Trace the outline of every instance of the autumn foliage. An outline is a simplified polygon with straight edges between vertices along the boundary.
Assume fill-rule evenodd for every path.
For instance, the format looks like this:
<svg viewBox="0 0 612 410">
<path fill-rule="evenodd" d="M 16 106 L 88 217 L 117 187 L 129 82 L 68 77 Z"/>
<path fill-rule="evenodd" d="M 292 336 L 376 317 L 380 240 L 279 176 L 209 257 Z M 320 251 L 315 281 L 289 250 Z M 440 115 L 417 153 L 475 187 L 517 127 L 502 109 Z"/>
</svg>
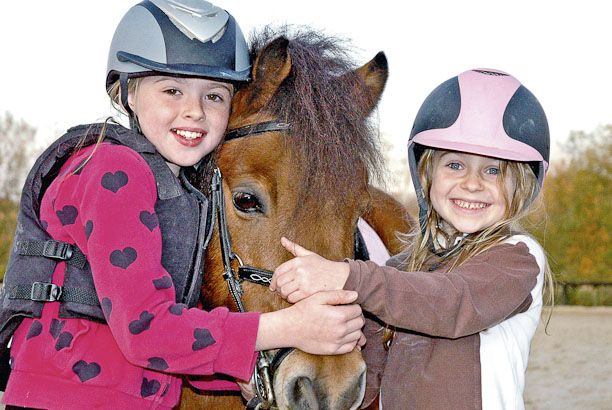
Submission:
<svg viewBox="0 0 612 410">
<path fill-rule="evenodd" d="M 565 157 L 553 163 L 545 183 L 543 199 L 544 206 L 531 218 L 532 223 L 537 220 L 543 221 L 528 226 L 534 235 L 543 243 L 554 271 L 559 279 L 568 281 L 585 283 L 602 282 L 612 282 L 612 125 L 598 128 L 594 133 L 573 132 L 563 148 Z"/>
</svg>

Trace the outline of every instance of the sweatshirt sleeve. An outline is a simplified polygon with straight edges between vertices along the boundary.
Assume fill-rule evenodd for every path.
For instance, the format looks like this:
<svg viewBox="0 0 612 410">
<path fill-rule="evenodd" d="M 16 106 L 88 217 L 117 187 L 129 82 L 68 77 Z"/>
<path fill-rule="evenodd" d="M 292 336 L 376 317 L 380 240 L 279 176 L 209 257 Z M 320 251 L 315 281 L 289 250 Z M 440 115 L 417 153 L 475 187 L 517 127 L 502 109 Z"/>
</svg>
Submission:
<svg viewBox="0 0 612 410">
<path fill-rule="evenodd" d="M 66 174 L 53 204 L 58 215 L 70 215 L 76 219 L 74 223 L 64 225 L 68 234 L 86 255 L 90 264 L 97 293 L 113 336 L 126 359 L 135 365 L 173 373 L 206 375 L 220 372 L 242 379 L 249 379 L 256 359 L 255 345 L 259 319 L 259 313 L 230 313 L 227 308 L 217 308 L 209 312 L 176 303 L 174 287 L 170 276 L 161 264 L 162 246 L 161 234 L 154 207 L 157 196 L 155 180 L 149 167 L 141 156 L 127 147 L 108 144 L 101 144 L 83 168 Z"/>
<path fill-rule="evenodd" d="M 367 311 L 375 315 L 388 324 L 433 336 L 455 338 L 473 334 L 488 328 L 521 311 L 526 310 L 531 302 L 531 291 L 535 285 L 540 269 L 529 249 L 522 241 L 515 244 L 500 244 L 472 258 L 450 273 L 438 272 L 405 272 L 389 266 L 380 266 L 368 261 L 349 261 L 350 273 L 344 288 L 357 291 L 359 295 L 357 302 Z"/>
<path fill-rule="evenodd" d="M 366 384 L 364 397 L 360 408 L 366 408 L 378 397 L 383 376 L 385 365 L 387 358 L 387 351 L 383 342 L 385 328 L 385 324 L 380 321 L 366 312 L 365 315 L 365 324 L 362 331 L 366 339 L 366 345 L 361 349 L 362 356 L 367 365 L 366 374 Z"/>
</svg>

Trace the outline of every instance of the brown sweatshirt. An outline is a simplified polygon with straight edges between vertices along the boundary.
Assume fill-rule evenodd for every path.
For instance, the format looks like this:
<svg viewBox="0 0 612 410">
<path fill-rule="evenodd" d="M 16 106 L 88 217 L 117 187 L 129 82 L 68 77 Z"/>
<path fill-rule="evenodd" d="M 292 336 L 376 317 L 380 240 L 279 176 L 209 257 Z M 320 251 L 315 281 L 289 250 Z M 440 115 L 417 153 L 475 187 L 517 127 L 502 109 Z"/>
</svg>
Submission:
<svg viewBox="0 0 612 410">
<path fill-rule="evenodd" d="M 363 403 L 364 408 L 381 392 L 383 410 L 430 409 L 482 409 L 480 347 L 480 332 L 528 309 L 532 301 L 531 293 L 541 270 L 526 244 L 520 241 L 516 244 L 500 244 L 470 259 L 448 274 L 451 260 L 441 262 L 437 257 L 431 257 L 423 267 L 433 271 L 411 272 L 400 271 L 405 256 L 399 255 L 387 262 L 387 266 L 379 266 L 372 262 L 350 261 L 350 273 L 344 288 L 357 291 L 359 295 L 357 303 L 374 316 L 368 319 L 364 331 L 368 341 L 362 352 L 368 366 L 366 396 Z M 388 353 L 382 346 L 382 328 L 386 322 L 397 329 Z"/>
</svg>

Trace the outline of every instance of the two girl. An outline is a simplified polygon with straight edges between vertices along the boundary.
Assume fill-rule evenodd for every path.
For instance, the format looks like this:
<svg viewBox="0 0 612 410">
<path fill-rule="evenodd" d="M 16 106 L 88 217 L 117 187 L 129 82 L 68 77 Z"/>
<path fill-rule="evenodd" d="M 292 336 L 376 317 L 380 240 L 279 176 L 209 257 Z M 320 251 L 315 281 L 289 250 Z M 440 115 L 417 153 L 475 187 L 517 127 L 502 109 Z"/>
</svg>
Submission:
<svg viewBox="0 0 612 410">
<path fill-rule="evenodd" d="M 395 256 L 384 267 L 368 261 L 331 262 L 284 238 L 281 243 L 296 257 L 275 269 L 271 288 L 293 303 L 322 290 L 337 289 L 355 290 L 360 294 L 356 302 L 375 317 L 367 323 L 364 332 L 368 340 L 363 354 L 368 366 L 368 377 L 364 408 L 378 395 L 382 409 L 517 409 L 524 408 L 522 396 L 530 344 L 540 318 L 543 285 L 552 282 L 544 252 L 538 243 L 517 225 L 541 190 L 549 159 L 549 131 L 544 111 L 533 94 L 512 76 L 497 70 L 469 70 L 441 84 L 427 98 L 418 112 L 408 144 L 408 157 L 419 206 L 420 230 L 405 253 Z"/>
<path fill-rule="evenodd" d="M 359 305 L 346 305 L 356 300 L 356 292 L 338 291 L 321 294 L 280 311 L 268 313 L 231 313 L 224 307 L 207 312 L 197 308 L 205 233 L 207 198 L 191 189 L 181 167 L 200 166 L 204 175 L 211 175 L 216 151 L 225 133 L 234 89 L 250 79 L 249 53 L 238 24 L 229 13 L 207 2 L 196 0 L 146 0 L 131 8 L 118 25 L 110 48 L 106 84 L 110 99 L 130 116 L 131 130 L 111 123 L 74 127 L 39 157 L 24 186 L 15 240 L 0 297 L 1 346 L 5 347 L 12 335 L 10 362 L 12 371 L 2 400 L 8 407 L 80 409 L 89 408 L 173 408 L 181 397 L 181 375 L 226 374 L 240 380 L 250 380 L 258 350 L 293 346 L 317 355 L 351 352 L 362 336 L 363 319 Z M 203 389 L 238 389 L 235 383 L 219 380 L 197 385 Z M 323 322 L 331 323 L 325 330 L 316 325 Z"/>
</svg>

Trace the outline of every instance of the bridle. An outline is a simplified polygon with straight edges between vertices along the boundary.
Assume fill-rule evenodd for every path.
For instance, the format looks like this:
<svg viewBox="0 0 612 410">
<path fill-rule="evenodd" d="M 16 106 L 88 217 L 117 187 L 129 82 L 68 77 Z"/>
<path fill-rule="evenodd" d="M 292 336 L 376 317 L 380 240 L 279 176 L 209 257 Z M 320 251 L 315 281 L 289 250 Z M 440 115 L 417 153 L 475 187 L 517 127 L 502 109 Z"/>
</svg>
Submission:
<svg viewBox="0 0 612 410">
<path fill-rule="evenodd" d="M 210 208 L 211 222 L 206 234 L 205 246 L 207 246 L 214 230 L 215 218 L 218 219 L 220 247 L 224 270 L 222 276 L 227 283 L 229 292 L 240 312 L 247 312 L 242 299 L 243 293 L 242 284 L 244 280 L 263 286 L 269 286 L 274 272 L 244 264 L 243 260 L 232 250 L 232 245 L 227 222 L 223 192 L 222 176 L 219 169 L 215 167 L 211 183 L 211 195 Z M 247 409 L 278 409 L 273 388 L 273 378 L 281 363 L 296 348 L 280 348 L 273 353 L 269 351 L 261 351 L 258 356 L 255 367 L 254 378 L 256 390 L 256 399 L 251 400 L 247 405 Z M 285 131 L 290 128 L 290 124 L 285 122 L 267 121 L 243 126 L 226 132 L 225 141 L 251 136 L 263 133 Z M 355 234 L 355 251 L 357 256 L 364 260 L 368 259 L 367 250 L 361 234 L 356 229 Z M 230 264 L 235 260 L 239 263 L 237 275 Z"/>
<path fill-rule="evenodd" d="M 244 264 L 243 260 L 232 250 L 232 245 L 227 222 L 223 192 L 222 176 L 219 169 L 215 168 L 211 183 L 211 205 L 212 211 L 210 233 L 214 230 L 215 213 L 219 226 L 219 233 L 220 247 L 224 270 L 222 276 L 227 283 L 229 292 L 240 312 L 247 312 L 242 299 L 243 293 L 242 284 L 244 280 L 263 286 L 269 286 L 274 272 Z M 247 405 L 247 409 L 277 409 L 273 386 L 273 378 L 281 363 L 296 348 L 284 348 L 276 350 L 274 354 L 270 351 L 260 351 L 255 366 L 254 378 L 256 390 L 256 400 L 251 400 Z M 276 121 L 267 121 L 248 125 L 228 131 L 225 137 L 225 141 L 269 132 L 289 130 L 290 124 Z M 230 264 L 235 260 L 239 263 L 237 275 Z"/>
</svg>

